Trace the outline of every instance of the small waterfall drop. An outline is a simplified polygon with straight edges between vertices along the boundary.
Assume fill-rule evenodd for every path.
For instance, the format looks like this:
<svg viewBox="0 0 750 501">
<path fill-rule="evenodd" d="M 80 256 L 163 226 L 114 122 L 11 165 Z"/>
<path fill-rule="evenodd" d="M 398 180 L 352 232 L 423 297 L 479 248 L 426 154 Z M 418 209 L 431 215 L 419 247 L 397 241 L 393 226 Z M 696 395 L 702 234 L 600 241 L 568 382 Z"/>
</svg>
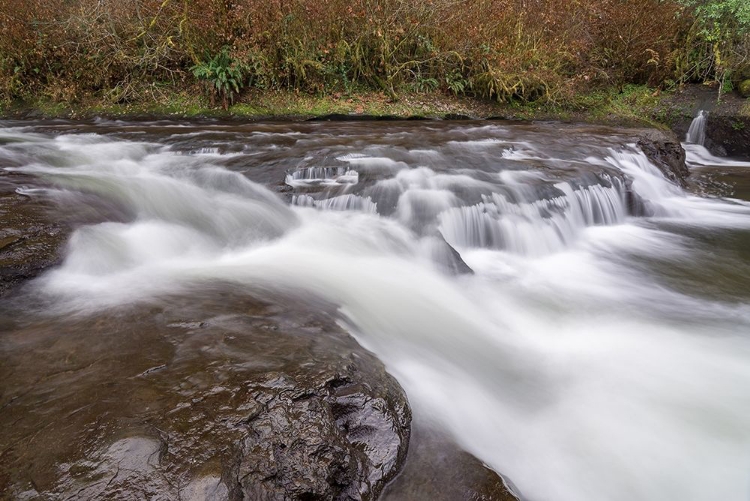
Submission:
<svg viewBox="0 0 750 501">
<path fill-rule="evenodd" d="M 450 209 L 440 214 L 440 230 L 448 243 L 459 248 L 476 247 L 504 250 L 527 256 L 536 256 L 562 250 L 573 242 L 577 233 L 588 226 L 599 225 L 614 225 L 623 222 L 627 215 L 626 192 L 619 179 L 613 178 L 610 187 L 598 185 L 575 189 L 568 183 L 559 183 L 554 186 L 561 194 L 552 198 L 516 203 L 512 203 L 504 196 L 497 193 L 482 197 L 482 202 L 476 205 Z"/>
<path fill-rule="evenodd" d="M 706 136 L 705 130 L 708 112 L 704 110 L 700 110 L 692 122 L 686 135 L 685 142 L 693 144 L 704 145 Z"/>
<path fill-rule="evenodd" d="M 321 186 L 353 185 L 358 183 L 359 176 L 357 172 L 343 167 L 310 167 L 286 173 L 285 183 L 292 187 Z"/>
<path fill-rule="evenodd" d="M 295 195 L 292 199 L 292 205 L 306 207 L 314 207 L 325 210 L 346 211 L 360 211 L 373 214 L 377 214 L 377 204 L 372 201 L 369 197 L 364 198 L 357 195 L 348 194 L 321 200 L 316 200 L 312 197 L 308 195 Z"/>
</svg>

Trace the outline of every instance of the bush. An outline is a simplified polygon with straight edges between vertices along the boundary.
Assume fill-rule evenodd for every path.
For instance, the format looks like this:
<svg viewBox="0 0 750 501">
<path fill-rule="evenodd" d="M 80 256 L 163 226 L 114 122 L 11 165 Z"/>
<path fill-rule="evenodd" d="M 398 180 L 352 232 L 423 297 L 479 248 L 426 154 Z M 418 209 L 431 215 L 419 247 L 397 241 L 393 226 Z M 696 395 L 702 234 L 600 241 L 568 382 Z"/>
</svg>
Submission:
<svg viewBox="0 0 750 501">
<path fill-rule="evenodd" d="M 750 67 L 750 3 L 744 0 L 682 0 L 692 23 L 686 33 L 681 63 L 677 68 L 680 81 L 696 80 L 701 81 L 715 80 L 720 83 L 719 89 L 731 89 L 732 85 L 747 77 Z"/>
</svg>

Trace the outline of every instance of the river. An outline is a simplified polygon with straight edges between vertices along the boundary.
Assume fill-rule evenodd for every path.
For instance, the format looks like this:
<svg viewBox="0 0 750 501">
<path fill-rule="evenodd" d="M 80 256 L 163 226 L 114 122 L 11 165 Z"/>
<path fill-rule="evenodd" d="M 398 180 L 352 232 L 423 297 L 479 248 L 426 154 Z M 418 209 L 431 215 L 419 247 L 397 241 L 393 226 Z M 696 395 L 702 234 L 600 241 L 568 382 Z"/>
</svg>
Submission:
<svg viewBox="0 0 750 501">
<path fill-rule="evenodd" d="M 276 328 L 302 332 L 299 343 L 321 343 L 316 356 L 343 356 L 356 348 L 334 341 L 310 341 L 327 330 L 310 331 L 308 319 L 323 314 L 381 360 L 405 390 L 417 422 L 428 423 L 509 481 L 527 500 L 747 500 L 750 488 L 750 163 L 715 158 L 700 146 L 686 145 L 692 182 L 684 189 L 669 181 L 633 143 L 633 131 L 590 126 L 496 122 L 231 123 L 211 122 L 96 122 L 5 122 L 0 130 L 0 165 L 19 198 L 42 205 L 73 228 L 60 262 L 2 302 L 0 443 L 5 464 L 0 480 L 18 499 L 71 494 L 72 460 L 106 449 L 115 439 L 143 433 L 147 415 L 166 415 L 190 380 L 203 377 L 222 362 L 255 367 L 286 363 L 300 347 L 268 332 L 239 347 L 248 318 L 274 318 Z M 158 388 L 132 379 L 153 367 L 170 369 Z M 222 342 L 197 328 L 203 322 L 222 329 Z"/>
</svg>

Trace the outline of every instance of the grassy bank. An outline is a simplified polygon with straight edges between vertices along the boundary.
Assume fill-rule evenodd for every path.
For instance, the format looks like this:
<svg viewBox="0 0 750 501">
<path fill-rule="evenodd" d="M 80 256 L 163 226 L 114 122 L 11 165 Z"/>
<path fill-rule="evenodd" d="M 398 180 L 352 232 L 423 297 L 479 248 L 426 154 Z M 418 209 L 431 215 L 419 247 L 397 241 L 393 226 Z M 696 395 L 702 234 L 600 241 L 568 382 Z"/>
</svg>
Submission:
<svg viewBox="0 0 750 501">
<path fill-rule="evenodd" d="M 717 91 L 700 86 L 689 86 L 680 91 L 663 91 L 645 86 L 631 85 L 618 90 L 599 90 L 580 95 L 563 103 L 539 102 L 523 102 L 507 103 L 437 92 L 429 93 L 402 93 L 396 101 L 382 92 L 337 93 L 319 97 L 292 91 L 256 91 L 246 94 L 226 110 L 211 103 L 210 99 L 199 92 L 171 92 L 162 88 L 154 91 L 152 100 L 137 103 L 113 104 L 103 100 L 92 98 L 72 104 L 43 99 L 0 105 L 0 116 L 7 118 L 72 118 L 76 119 L 97 117 L 120 118 L 160 118 L 183 119 L 207 118 L 252 120 L 269 119 L 306 119 L 328 115 L 371 116 L 408 118 L 413 117 L 436 118 L 498 118 L 528 120 L 551 120 L 596 123 L 612 125 L 670 128 L 676 122 L 691 119 L 701 99 L 713 99 Z M 750 116 L 750 102 L 725 93 L 721 99 L 730 114 Z"/>
</svg>

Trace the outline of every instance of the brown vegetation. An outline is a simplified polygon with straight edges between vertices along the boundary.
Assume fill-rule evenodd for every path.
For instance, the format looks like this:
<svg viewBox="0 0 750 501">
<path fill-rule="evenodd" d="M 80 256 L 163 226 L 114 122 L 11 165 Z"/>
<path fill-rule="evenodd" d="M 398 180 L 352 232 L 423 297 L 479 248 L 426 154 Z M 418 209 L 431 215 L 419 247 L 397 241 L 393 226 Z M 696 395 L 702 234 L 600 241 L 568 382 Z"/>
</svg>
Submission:
<svg viewBox="0 0 750 501">
<path fill-rule="evenodd" d="M 603 0 L 595 2 L 560 0 L 79 0 L 0 0 L 0 97 L 4 100 L 38 98 L 70 102 L 92 94 L 114 103 L 142 102 L 176 86 L 182 88 L 203 80 L 210 95 L 221 98 L 224 106 L 243 88 L 288 89 L 317 94 L 363 90 L 380 90 L 395 98 L 399 91 L 440 91 L 506 100 L 561 100 L 578 90 L 604 84 L 648 83 L 654 86 L 688 77 L 686 39 L 695 35 L 693 10 L 673 0 Z"/>
</svg>

